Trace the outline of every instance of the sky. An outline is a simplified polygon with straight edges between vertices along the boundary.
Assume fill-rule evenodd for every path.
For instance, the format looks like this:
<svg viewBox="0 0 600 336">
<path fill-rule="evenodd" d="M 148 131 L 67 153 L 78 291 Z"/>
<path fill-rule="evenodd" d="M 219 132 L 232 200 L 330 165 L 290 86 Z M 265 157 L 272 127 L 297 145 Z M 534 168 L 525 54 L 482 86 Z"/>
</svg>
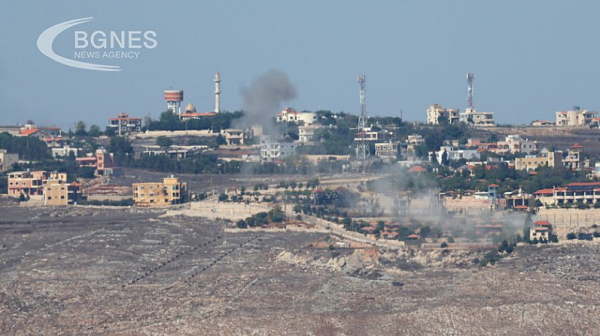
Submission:
<svg viewBox="0 0 600 336">
<path fill-rule="evenodd" d="M 600 49 L 597 19 L 600 1 L 487 0 L 439 1 L 415 0 L 375 1 L 280 1 L 28 1 L 4 2 L 0 20 L 0 125 L 24 124 L 29 119 L 41 125 L 71 128 L 79 120 L 105 127 L 108 118 L 122 112 L 135 116 L 158 117 L 166 108 L 162 92 L 169 88 L 185 90 L 185 104 L 192 102 L 200 113 L 214 109 L 214 72 L 221 72 L 221 108 L 232 111 L 243 107 L 241 89 L 270 69 L 284 71 L 297 89 L 298 97 L 285 104 L 300 110 L 324 109 L 356 114 L 359 110 L 358 74 L 365 74 L 367 111 L 370 115 L 401 116 L 408 121 L 425 121 L 428 106 L 435 103 L 464 111 L 466 104 L 466 73 L 475 72 L 474 105 L 478 111 L 494 111 L 498 123 L 527 124 L 533 120 L 554 120 L 554 111 L 571 109 L 574 105 L 593 110 L 600 109 L 600 68 L 596 64 Z M 66 30 L 54 40 L 53 51 L 62 57 L 75 58 L 74 32 L 155 31 L 157 44 L 153 49 L 125 49 L 140 52 L 138 59 L 79 60 L 122 67 L 120 72 L 93 71 L 65 66 L 43 55 L 35 44 L 39 35 L 48 28 L 61 22 L 93 16 L 94 20 Z M 86 51 L 112 51 L 87 47 Z"/>
</svg>

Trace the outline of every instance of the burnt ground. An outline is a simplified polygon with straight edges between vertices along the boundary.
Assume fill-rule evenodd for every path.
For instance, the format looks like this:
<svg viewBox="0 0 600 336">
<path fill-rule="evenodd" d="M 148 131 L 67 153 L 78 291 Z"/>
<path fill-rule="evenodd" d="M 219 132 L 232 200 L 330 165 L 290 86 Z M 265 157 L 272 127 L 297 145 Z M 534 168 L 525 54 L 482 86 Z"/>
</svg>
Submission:
<svg viewBox="0 0 600 336">
<path fill-rule="evenodd" d="M 522 247 L 493 267 L 413 265 L 408 252 L 364 251 L 360 263 L 354 257 L 359 252 L 343 249 L 313 249 L 308 246 L 312 241 L 326 239 L 325 235 L 299 232 L 275 233 L 253 232 L 223 233 L 228 223 L 197 218 L 160 217 L 161 211 L 72 207 L 60 209 L 37 209 L 3 206 L 0 213 L 0 335 L 377 335 L 596 335 L 599 329 L 600 297 L 600 247 L 593 245 Z"/>
</svg>

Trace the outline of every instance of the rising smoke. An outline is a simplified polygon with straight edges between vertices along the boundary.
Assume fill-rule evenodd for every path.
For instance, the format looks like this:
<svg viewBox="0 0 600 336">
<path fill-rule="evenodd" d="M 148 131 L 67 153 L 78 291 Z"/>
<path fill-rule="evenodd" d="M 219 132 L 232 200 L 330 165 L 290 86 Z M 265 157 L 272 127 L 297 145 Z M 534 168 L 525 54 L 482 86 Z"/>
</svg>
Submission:
<svg viewBox="0 0 600 336">
<path fill-rule="evenodd" d="M 236 127 L 248 127 L 257 124 L 262 125 L 264 134 L 269 134 L 273 127 L 272 126 L 271 120 L 279 110 L 283 104 L 297 97 L 297 92 L 296 87 L 292 84 L 287 75 L 282 71 L 271 69 L 264 73 L 252 82 L 251 86 L 245 87 L 241 87 L 240 92 L 244 100 L 243 109 L 245 114 L 243 119 L 237 123 Z"/>
</svg>

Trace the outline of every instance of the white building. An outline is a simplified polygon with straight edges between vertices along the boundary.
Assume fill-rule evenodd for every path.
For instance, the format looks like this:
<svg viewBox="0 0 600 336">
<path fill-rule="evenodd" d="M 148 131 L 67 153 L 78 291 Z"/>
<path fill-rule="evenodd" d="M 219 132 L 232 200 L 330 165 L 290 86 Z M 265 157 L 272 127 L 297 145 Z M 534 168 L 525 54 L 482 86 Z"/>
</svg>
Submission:
<svg viewBox="0 0 600 336">
<path fill-rule="evenodd" d="M 78 155 L 78 148 L 74 148 L 69 146 L 64 146 L 62 147 L 56 148 L 52 148 L 52 156 L 53 158 L 62 157 L 66 157 L 70 155 L 70 153 L 73 153 L 76 158 Z"/>
<path fill-rule="evenodd" d="M 313 125 L 303 125 L 305 126 L 300 126 L 298 127 L 299 133 L 299 143 L 310 143 L 314 141 L 314 137 L 315 131 L 317 127 Z"/>
<path fill-rule="evenodd" d="M 296 144 L 292 142 L 286 142 L 278 140 L 273 139 L 270 137 L 263 137 L 261 140 L 260 153 L 261 159 L 265 161 L 270 161 L 274 159 L 281 159 L 290 156 L 295 155 L 296 149 Z"/>
<path fill-rule="evenodd" d="M 447 109 L 438 104 L 432 104 L 427 110 L 427 123 L 430 124 L 436 125 L 444 122 L 448 122 L 450 124 L 459 123 L 459 109 Z"/>
<path fill-rule="evenodd" d="M 496 152 L 500 154 L 507 153 L 523 153 L 530 154 L 538 149 L 538 145 L 537 141 L 529 141 L 531 140 L 521 138 L 520 135 L 514 134 L 516 135 L 508 135 L 504 141 L 499 141 L 497 144 L 497 148 Z"/>
<path fill-rule="evenodd" d="M 291 108 L 287 108 L 276 114 L 276 122 L 284 122 L 288 123 L 290 122 L 298 124 L 298 123 L 303 121 L 304 125 L 311 125 L 317 122 L 318 118 L 317 114 L 313 112 L 297 112 Z"/>
<path fill-rule="evenodd" d="M 493 117 L 494 112 L 478 112 L 473 108 L 467 108 L 465 112 L 460 114 L 460 120 L 473 126 L 478 127 L 491 127 L 495 126 L 494 115 Z"/>
<path fill-rule="evenodd" d="M 480 160 L 480 154 L 477 150 L 459 149 L 455 149 L 449 146 L 442 146 L 439 151 L 435 152 L 430 152 L 430 155 L 434 155 L 438 163 L 442 165 L 442 158 L 445 152 L 449 161 L 457 161 L 463 159 L 468 161 L 473 160 Z"/>
</svg>

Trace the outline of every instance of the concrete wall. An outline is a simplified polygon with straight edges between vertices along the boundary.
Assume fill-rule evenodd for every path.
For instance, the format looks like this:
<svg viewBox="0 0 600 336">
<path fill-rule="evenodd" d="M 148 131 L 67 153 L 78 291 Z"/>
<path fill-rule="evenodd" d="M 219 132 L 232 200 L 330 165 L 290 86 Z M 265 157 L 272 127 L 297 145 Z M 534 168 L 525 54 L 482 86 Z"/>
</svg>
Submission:
<svg viewBox="0 0 600 336">
<path fill-rule="evenodd" d="M 540 208 L 535 220 L 546 220 L 552 223 L 554 229 L 560 238 L 566 236 L 567 233 L 572 232 L 577 232 L 581 229 L 590 227 L 595 224 L 600 225 L 600 209 L 550 209 Z"/>
</svg>

